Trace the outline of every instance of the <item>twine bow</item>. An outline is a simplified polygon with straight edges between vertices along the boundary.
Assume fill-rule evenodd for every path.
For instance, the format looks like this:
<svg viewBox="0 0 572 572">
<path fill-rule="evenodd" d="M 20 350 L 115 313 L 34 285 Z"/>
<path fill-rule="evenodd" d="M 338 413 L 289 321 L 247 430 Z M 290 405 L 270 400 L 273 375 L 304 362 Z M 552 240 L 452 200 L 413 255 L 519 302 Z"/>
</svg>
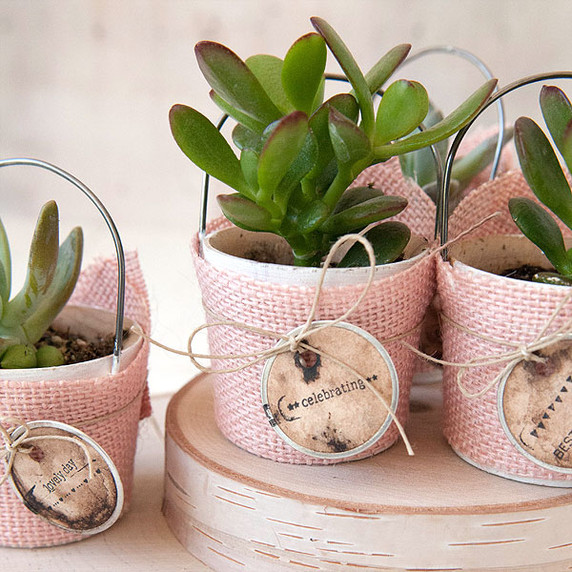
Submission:
<svg viewBox="0 0 572 572">
<path fill-rule="evenodd" d="M 0 478 L 0 486 L 6 482 L 11 474 L 17 454 L 24 454 L 31 455 L 36 447 L 27 445 L 40 440 L 55 440 L 72 442 L 82 449 L 88 465 L 90 480 L 93 474 L 91 457 L 86 445 L 80 440 L 73 437 L 62 435 L 46 435 L 30 436 L 31 429 L 26 423 L 18 419 L 9 417 L 0 418 L 0 435 L 4 442 L 4 446 L 0 453 L 0 458 L 6 462 L 6 472 Z M 23 431 L 21 435 L 14 439 L 13 434 L 18 427 L 22 427 Z M 4 425 L 8 424 L 8 430 Z"/>
<path fill-rule="evenodd" d="M 201 325 L 192 332 L 189 338 L 187 351 L 174 350 L 146 336 L 140 329 L 135 330 L 150 342 L 168 351 L 189 357 L 194 366 L 204 373 L 233 373 L 288 352 L 310 351 L 329 359 L 363 381 L 385 408 L 398 429 L 409 455 L 415 455 L 402 426 L 394 412 L 380 393 L 371 383 L 367 383 L 364 376 L 348 364 L 325 351 L 314 347 L 306 341 L 308 337 L 326 328 L 330 328 L 346 320 L 359 306 L 366 296 L 375 278 L 376 264 L 375 254 L 371 243 L 361 234 L 348 234 L 338 239 L 330 250 L 323 264 L 311 308 L 305 323 L 296 333 L 281 334 L 270 330 L 230 320 L 221 320 Z M 348 242 L 359 242 L 366 250 L 369 261 L 369 271 L 367 283 L 357 299 L 348 310 L 335 319 L 321 324 L 314 322 L 322 289 L 326 274 L 337 251 Z M 192 351 L 192 345 L 195 338 L 200 332 L 206 329 L 219 326 L 226 327 L 234 327 L 282 342 L 268 349 L 236 354 L 197 354 Z M 245 359 L 249 361 L 236 366 L 222 369 L 215 369 L 200 364 L 199 359 L 222 360 Z M 417 326 L 410 331 L 384 342 L 388 343 L 402 339 L 420 327 Z"/>
</svg>

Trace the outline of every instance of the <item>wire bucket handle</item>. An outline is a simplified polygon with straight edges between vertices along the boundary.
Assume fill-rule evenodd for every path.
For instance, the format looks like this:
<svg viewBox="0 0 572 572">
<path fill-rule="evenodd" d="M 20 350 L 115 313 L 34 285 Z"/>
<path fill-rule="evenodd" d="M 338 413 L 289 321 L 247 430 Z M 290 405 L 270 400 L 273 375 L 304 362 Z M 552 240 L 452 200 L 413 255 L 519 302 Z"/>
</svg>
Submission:
<svg viewBox="0 0 572 572">
<path fill-rule="evenodd" d="M 453 162 L 462 141 L 466 134 L 474 123 L 482 114 L 487 109 L 496 102 L 501 100 L 504 96 L 522 87 L 539 82 L 560 79 L 572 79 L 572 71 L 556 71 L 528 76 L 513 82 L 492 94 L 476 116 L 464 127 L 457 133 L 446 158 L 443 180 L 439 191 L 436 218 L 437 237 L 443 246 L 448 240 L 449 196 Z M 447 250 L 443 249 L 442 254 L 445 259 L 447 255 Z"/>
<path fill-rule="evenodd" d="M 54 165 L 41 160 L 30 158 L 11 158 L 0 160 L 0 168 L 11 166 L 30 166 L 42 168 L 55 174 L 74 185 L 90 199 L 104 219 L 112 236 L 115 247 L 118 266 L 117 301 L 115 332 L 111 373 L 116 373 L 119 369 L 120 358 L 122 345 L 125 299 L 125 284 L 126 280 L 125 257 L 121 240 L 115 224 L 111 216 L 101 201 L 85 184 L 69 173 Z"/>
</svg>

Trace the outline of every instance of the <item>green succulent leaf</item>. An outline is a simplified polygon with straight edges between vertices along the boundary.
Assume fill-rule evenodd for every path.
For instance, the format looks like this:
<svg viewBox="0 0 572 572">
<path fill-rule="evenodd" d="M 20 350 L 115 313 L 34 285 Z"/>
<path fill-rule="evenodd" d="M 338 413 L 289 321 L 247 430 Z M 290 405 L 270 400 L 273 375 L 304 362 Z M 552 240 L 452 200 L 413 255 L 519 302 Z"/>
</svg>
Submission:
<svg viewBox="0 0 572 572">
<path fill-rule="evenodd" d="M 213 90 L 208 93 L 212 100 L 223 112 L 231 117 L 239 124 L 260 135 L 264 130 L 266 126 L 265 124 L 253 118 L 237 109 L 228 103 Z"/>
<path fill-rule="evenodd" d="M 489 137 L 473 148 L 465 155 L 455 160 L 452 169 L 452 178 L 458 181 L 462 189 L 479 173 L 491 164 L 495 154 L 498 138 L 497 133 Z M 513 128 L 508 128 L 504 130 L 503 145 L 505 145 L 512 139 L 513 133 Z"/>
<path fill-rule="evenodd" d="M 337 236 L 342 234 L 366 227 L 368 225 L 390 217 L 400 213 L 407 205 L 407 200 L 399 196 L 378 196 L 331 215 L 320 227 L 320 231 Z"/>
<path fill-rule="evenodd" d="M 380 189 L 377 189 L 369 186 L 361 187 L 352 187 L 346 190 L 342 195 L 335 208 L 334 213 L 340 212 L 347 209 L 370 200 L 385 195 Z"/>
<path fill-rule="evenodd" d="M 383 85 L 393 74 L 405 59 L 409 53 L 411 48 L 411 44 L 401 44 L 394 47 L 381 58 L 371 69 L 366 75 L 365 78 L 371 94 L 377 93 Z"/>
<path fill-rule="evenodd" d="M 232 194 L 230 195 L 221 195 L 217 197 L 218 203 L 224 215 L 233 223 L 237 226 L 246 230 L 274 232 L 277 230 L 279 225 L 274 221 L 270 212 L 261 206 L 239 194 Z"/>
<path fill-rule="evenodd" d="M 426 146 L 434 144 L 447 138 L 455 133 L 470 122 L 478 113 L 481 108 L 486 102 L 496 86 L 497 80 L 493 79 L 486 82 L 456 109 L 434 126 L 420 133 L 417 133 L 393 143 L 377 146 L 374 151 L 378 160 L 385 160 L 393 156 L 411 152 Z"/>
<path fill-rule="evenodd" d="M 279 121 L 266 142 L 260 156 L 258 164 L 258 182 L 260 187 L 259 200 L 262 204 L 272 199 L 273 194 L 304 146 L 308 132 L 308 119 L 305 113 L 296 111 Z"/>
<path fill-rule="evenodd" d="M 539 200 L 568 226 L 572 229 L 572 195 L 571 190 L 557 157 L 548 139 L 540 127 L 531 118 L 521 117 L 515 123 L 515 142 L 518 156 L 523 173 L 529 185 Z"/>
<path fill-rule="evenodd" d="M 322 85 L 327 56 L 325 41 L 321 36 L 315 33 L 310 33 L 299 38 L 290 48 L 285 56 L 282 71 L 282 84 L 288 99 L 295 108 L 310 115 L 313 111 L 317 93 Z"/>
<path fill-rule="evenodd" d="M 35 368 L 37 364 L 36 355 L 36 350 L 33 345 L 27 344 L 18 344 L 8 347 L 5 352 L 4 352 L 0 361 L 0 367 L 3 369 L 22 369 Z"/>
<path fill-rule="evenodd" d="M 209 84 L 220 97 L 234 107 L 260 122 L 266 125 L 280 118 L 281 114 L 279 110 L 272 101 L 254 74 L 248 67 L 236 54 L 226 47 L 215 42 L 205 41 L 198 43 L 195 48 L 196 57 L 201 71 Z"/>
<path fill-rule="evenodd" d="M 373 134 L 374 126 L 374 112 L 369 85 L 350 51 L 335 30 L 324 20 L 314 16 L 311 20 L 314 27 L 325 40 L 332 53 L 336 59 L 353 88 L 362 113 L 362 124 L 364 132 L 369 136 Z"/>
<path fill-rule="evenodd" d="M 307 234 L 316 230 L 317 230 L 330 214 L 330 209 L 326 204 L 319 200 L 316 200 L 307 207 L 297 218 L 296 222 L 297 226 L 303 234 Z"/>
<path fill-rule="evenodd" d="M 260 152 L 263 146 L 262 139 L 260 134 L 251 130 L 243 125 L 239 123 L 232 129 L 232 138 L 233 142 L 239 150 L 250 149 Z"/>
<path fill-rule="evenodd" d="M 561 153 L 565 161 L 568 168 L 569 172 L 572 172 L 572 121 L 567 127 L 563 135 L 561 147 Z"/>
<path fill-rule="evenodd" d="M 563 286 L 572 286 L 572 277 L 563 276 L 557 273 L 549 272 L 538 272 L 532 277 L 532 281 L 541 283 L 548 284 Z"/>
<path fill-rule="evenodd" d="M 557 224 L 547 211 L 535 202 L 526 198 L 511 198 L 509 202 L 509 209 L 513 220 L 526 237 L 540 248 L 559 273 L 568 276 L 572 276 L 572 262 L 568 257 L 562 234 Z"/>
<path fill-rule="evenodd" d="M 240 158 L 240 165 L 244 176 L 248 184 L 254 191 L 251 198 L 254 197 L 258 188 L 258 164 L 259 156 L 253 149 L 243 149 Z"/>
<path fill-rule="evenodd" d="M 540 95 L 540 104 L 545 122 L 551 134 L 553 140 L 565 159 L 569 169 L 572 170 L 572 154 L 567 154 L 565 145 L 566 132 L 570 133 L 572 129 L 572 105 L 570 101 L 562 90 L 555 86 L 543 86 Z"/>
<path fill-rule="evenodd" d="M 11 284 L 11 258 L 9 244 L 4 225 L 0 218 L 0 300 L 7 302 L 10 296 Z M 0 307 L 0 318 L 2 315 Z"/>
<path fill-rule="evenodd" d="M 395 221 L 389 221 L 376 226 L 365 234 L 373 248 L 377 265 L 387 264 L 396 261 L 402 254 L 410 239 L 411 233 L 409 229 L 405 224 Z M 355 243 L 348 251 L 338 265 L 340 267 L 362 267 L 370 265 L 368 253 L 360 243 Z"/>
<path fill-rule="evenodd" d="M 248 57 L 245 62 L 247 66 L 253 73 L 258 80 L 265 91 L 282 114 L 287 114 L 295 110 L 288 98 L 282 85 L 282 78 L 283 62 L 279 57 L 263 54 Z"/>
<path fill-rule="evenodd" d="M 75 227 L 69 234 L 59 248 L 56 270 L 53 278 L 44 296 L 38 305 L 34 314 L 22 323 L 22 328 L 26 334 L 29 343 L 36 343 L 70 298 L 76 284 L 81 268 L 83 249 L 83 234 L 81 228 Z"/>
<path fill-rule="evenodd" d="M 39 348 L 36 352 L 36 367 L 53 367 L 63 365 L 65 362 L 64 356 L 60 350 L 54 346 L 44 345 Z"/>
<path fill-rule="evenodd" d="M 332 146 L 336 157 L 339 163 L 346 165 L 351 165 L 371 154 L 371 143 L 365 132 L 353 122 L 334 108 L 330 108 L 329 115 L 329 130 Z"/>
<path fill-rule="evenodd" d="M 400 138 L 410 133 L 422 123 L 429 110 L 429 99 L 425 89 L 419 82 L 404 80 L 398 80 L 389 86 L 383 95 L 377 111 L 376 122 L 375 145 L 381 145 Z"/>
<path fill-rule="evenodd" d="M 300 186 L 304 177 L 310 172 L 315 165 L 318 157 L 318 148 L 316 138 L 310 130 L 307 133 L 302 147 L 281 180 L 275 191 L 275 201 L 285 214 L 291 194 L 294 189 Z"/>
<path fill-rule="evenodd" d="M 25 282 L 21 290 L 6 306 L 2 322 L 4 326 L 10 327 L 20 324 L 28 317 L 32 315 L 46 293 L 53 279 L 56 269 L 58 257 L 59 230 L 58 210 L 55 201 L 50 201 L 41 208 L 30 249 L 27 274 Z"/>
<path fill-rule="evenodd" d="M 249 189 L 241 169 L 239 161 L 228 143 L 223 136 L 211 122 L 199 112 L 189 107 L 182 105 L 176 105 L 171 108 L 169 116 L 172 133 L 175 140 L 185 155 L 202 170 L 238 191 L 248 193 Z"/>
</svg>

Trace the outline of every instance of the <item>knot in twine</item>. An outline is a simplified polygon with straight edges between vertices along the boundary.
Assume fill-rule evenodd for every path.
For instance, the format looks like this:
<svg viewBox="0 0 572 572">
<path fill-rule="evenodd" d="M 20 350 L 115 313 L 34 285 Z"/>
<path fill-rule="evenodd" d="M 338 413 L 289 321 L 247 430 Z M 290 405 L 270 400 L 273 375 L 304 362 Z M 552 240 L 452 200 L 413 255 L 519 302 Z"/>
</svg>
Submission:
<svg viewBox="0 0 572 572">
<path fill-rule="evenodd" d="M 369 228 L 368 226 L 362 233 L 345 235 L 338 239 L 329 251 L 322 267 L 311 308 L 307 319 L 298 332 L 283 334 L 266 329 L 230 320 L 221 320 L 201 325 L 192 332 L 189 338 L 187 351 L 185 352 L 168 347 L 150 338 L 135 325 L 133 329 L 151 343 L 168 351 L 189 357 L 194 366 L 204 373 L 233 373 L 288 352 L 310 351 L 333 361 L 364 382 L 382 404 L 397 427 L 410 456 L 414 453 L 403 427 L 390 407 L 378 390 L 365 380 L 364 376 L 348 364 L 325 351 L 314 347 L 307 342 L 306 338 L 324 329 L 335 326 L 348 318 L 362 303 L 375 279 L 376 263 L 375 255 L 372 245 L 363 235 Z M 354 304 L 345 312 L 336 319 L 320 324 L 314 322 L 320 297 L 327 271 L 331 265 L 333 258 L 341 246 L 348 242 L 359 242 L 366 250 L 369 261 L 369 271 L 367 283 Z M 192 351 L 192 344 L 196 336 L 203 330 L 219 326 L 234 327 L 282 342 L 269 349 L 237 354 L 197 354 Z M 219 360 L 228 360 L 245 359 L 249 361 L 233 367 L 216 369 L 202 365 L 198 359 Z M 419 325 L 404 333 L 384 342 L 389 343 L 406 337 L 419 328 Z"/>
<path fill-rule="evenodd" d="M 5 444 L 0 451 L 0 458 L 6 462 L 6 473 L 0 477 L 0 486 L 4 484 L 8 479 L 12 471 L 17 453 L 31 455 L 36 447 L 27 445 L 39 440 L 54 440 L 71 442 L 77 445 L 82 449 L 85 456 L 89 471 L 89 478 L 91 479 L 93 475 L 91 457 L 86 445 L 80 440 L 71 436 L 59 435 L 48 435 L 30 436 L 31 429 L 26 423 L 18 419 L 10 417 L 0 417 L 0 435 Z M 12 436 L 14 432 L 18 427 L 22 427 L 23 431 L 21 435 L 14 440 Z M 8 425 L 8 430 L 4 425 Z"/>
</svg>

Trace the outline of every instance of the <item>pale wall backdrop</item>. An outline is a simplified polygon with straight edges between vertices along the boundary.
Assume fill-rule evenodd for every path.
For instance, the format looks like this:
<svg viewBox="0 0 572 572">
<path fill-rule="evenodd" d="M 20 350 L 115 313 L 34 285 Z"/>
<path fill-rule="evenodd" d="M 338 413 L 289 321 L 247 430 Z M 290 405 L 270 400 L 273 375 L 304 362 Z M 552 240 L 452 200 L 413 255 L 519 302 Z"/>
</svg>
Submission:
<svg viewBox="0 0 572 572">
<path fill-rule="evenodd" d="M 198 40 L 209 39 L 225 43 L 244 58 L 260 52 L 283 56 L 294 39 L 311 30 L 309 16 L 320 15 L 331 23 L 350 47 L 363 69 L 367 69 L 389 48 L 404 41 L 413 44 L 413 52 L 435 45 L 452 45 L 474 52 L 490 67 L 502 85 L 538 71 L 572 70 L 572 2 L 568 0 L 310 0 L 0 0 L 0 157 L 25 156 L 45 159 L 73 173 L 101 197 L 118 225 L 127 249 L 138 249 L 149 286 L 153 317 L 153 336 L 182 349 L 191 330 L 203 321 L 188 245 L 197 228 L 201 174 L 181 153 L 171 138 L 166 115 L 172 103 L 190 103 L 214 119 L 220 115 L 207 96 L 208 90 L 194 60 L 193 47 Z M 54 197 L 60 203 L 63 229 L 81 223 L 87 234 L 87 257 L 113 254 L 112 242 L 94 210 L 74 189 L 54 182 L 52 175 L 12 167 L 0 173 L 0 212 L 22 266 L 36 214 L 43 201 Z M 447 112 L 475 89 L 483 78 L 468 63 L 443 56 L 434 56 L 404 68 L 400 76 L 423 80 L 435 102 Z M 154 394 L 177 389 L 196 373 L 186 359 L 153 350 L 151 365 L 151 386 Z M 538 90 L 530 88 L 506 101 L 510 120 L 521 114 L 536 115 Z M 331 60 L 328 70 L 339 71 Z"/>
</svg>

